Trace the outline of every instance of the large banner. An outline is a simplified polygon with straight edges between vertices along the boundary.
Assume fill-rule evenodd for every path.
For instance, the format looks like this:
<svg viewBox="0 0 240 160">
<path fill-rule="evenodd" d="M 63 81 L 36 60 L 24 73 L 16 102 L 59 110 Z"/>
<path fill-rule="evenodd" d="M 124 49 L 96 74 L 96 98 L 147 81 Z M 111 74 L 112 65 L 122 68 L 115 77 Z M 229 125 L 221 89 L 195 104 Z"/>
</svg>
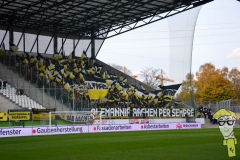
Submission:
<svg viewBox="0 0 240 160">
<path fill-rule="evenodd" d="M 9 119 L 15 121 L 30 120 L 30 110 L 29 112 L 23 111 L 24 112 L 19 111 L 17 112 L 9 112 Z"/>
<path fill-rule="evenodd" d="M 194 109 L 177 109 L 159 108 L 131 108 L 133 109 L 125 108 L 104 108 L 98 109 L 99 108 L 95 108 L 91 109 L 91 114 L 92 112 L 95 116 L 96 115 L 100 112 L 102 115 L 103 118 L 104 116 L 111 117 L 156 117 L 171 118 L 175 118 L 186 117 L 186 116 L 190 117 L 194 117 L 195 113 Z"/>
<path fill-rule="evenodd" d="M 33 120 L 48 120 L 49 118 L 49 114 L 47 113 L 51 112 L 55 112 L 56 109 L 55 108 L 47 109 L 40 109 L 32 108 L 33 118 Z M 51 119 L 54 120 L 55 118 L 55 114 L 51 114 Z"/>
<path fill-rule="evenodd" d="M 70 114 L 66 114 L 66 120 L 65 118 L 66 121 L 75 122 L 86 122 L 90 121 L 94 119 L 94 116 L 92 115 L 84 115 Z"/>
</svg>

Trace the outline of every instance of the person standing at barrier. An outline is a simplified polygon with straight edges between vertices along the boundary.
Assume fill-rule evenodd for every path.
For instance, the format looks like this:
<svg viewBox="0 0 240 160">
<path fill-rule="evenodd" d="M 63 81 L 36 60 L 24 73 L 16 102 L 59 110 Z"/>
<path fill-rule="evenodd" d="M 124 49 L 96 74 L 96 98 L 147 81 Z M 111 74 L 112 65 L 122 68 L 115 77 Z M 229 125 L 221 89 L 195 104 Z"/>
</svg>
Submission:
<svg viewBox="0 0 240 160">
<path fill-rule="evenodd" d="M 2 89 L 2 80 L 0 78 L 0 89 Z"/>
<path fill-rule="evenodd" d="M 211 117 L 211 116 L 212 112 L 211 114 L 211 109 L 209 108 L 207 108 L 207 115 L 209 120 Z"/>
<path fill-rule="evenodd" d="M 14 94 L 19 95 L 20 94 L 19 91 L 20 93 L 19 89 L 16 89 L 16 93 Z"/>
<path fill-rule="evenodd" d="M 198 109 L 201 114 L 203 113 L 203 106 L 200 106 Z"/>
<path fill-rule="evenodd" d="M 3 84 L 3 89 L 6 89 L 7 81 L 5 80 L 3 80 L 2 84 L 3 82 L 2 86 Z"/>
<path fill-rule="evenodd" d="M 236 143 L 237 145 L 237 138 L 236 140 L 233 128 L 235 124 L 236 118 L 236 114 L 234 112 L 224 109 L 220 109 L 220 110 L 215 113 L 214 112 L 213 118 L 218 120 L 218 122 L 219 128 L 222 134 L 224 139 L 223 140 L 223 145 L 225 145 L 227 146 L 228 154 L 229 157 L 233 157 L 236 156 L 235 145 Z"/>
<path fill-rule="evenodd" d="M 207 116 L 207 110 L 208 109 L 204 108 L 203 113 L 205 120 Z"/>
<path fill-rule="evenodd" d="M 23 95 L 24 94 L 24 90 L 22 89 L 20 89 L 20 95 Z"/>
<path fill-rule="evenodd" d="M 185 116 L 187 124 L 189 122 L 190 122 L 188 114 L 186 112 Z"/>
</svg>

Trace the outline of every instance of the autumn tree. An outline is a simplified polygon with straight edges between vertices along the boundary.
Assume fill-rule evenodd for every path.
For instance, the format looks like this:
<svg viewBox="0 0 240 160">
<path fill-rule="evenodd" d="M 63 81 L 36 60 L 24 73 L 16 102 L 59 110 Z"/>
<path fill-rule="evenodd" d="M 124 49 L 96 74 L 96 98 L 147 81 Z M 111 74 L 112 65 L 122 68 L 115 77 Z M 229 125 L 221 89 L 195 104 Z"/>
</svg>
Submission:
<svg viewBox="0 0 240 160">
<path fill-rule="evenodd" d="M 154 75 L 155 77 L 158 73 L 159 69 L 157 69 L 150 67 L 151 68 L 145 67 L 147 68 L 142 69 L 142 72 L 141 70 L 139 75 L 141 79 L 142 77 L 142 82 L 151 87 L 155 89 L 159 86 L 160 81 L 159 80 L 154 78 Z"/>
<path fill-rule="evenodd" d="M 209 101 L 219 101 L 229 99 L 231 99 L 231 92 L 234 85 L 231 82 L 228 78 L 228 70 L 225 66 L 221 71 L 220 69 L 216 69 L 214 65 L 210 63 L 203 64 L 205 65 L 200 66 L 199 70 L 196 74 L 196 76 L 197 80 L 195 85 L 196 89 L 196 94 L 199 95 L 198 99 L 200 102 Z"/>
<path fill-rule="evenodd" d="M 232 97 L 236 100 L 234 101 L 239 102 L 240 98 L 240 71 L 236 68 L 234 68 L 229 72 L 228 77 L 230 80 L 234 85 L 233 91 L 232 93 Z"/>
<path fill-rule="evenodd" d="M 176 98 L 183 101 L 185 103 L 187 103 L 187 101 L 191 100 L 193 95 L 190 94 L 193 94 L 194 90 L 194 88 L 196 81 L 194 79 L 194 74 L 191 74 L 191 76 L 189 72 L 186 76 L 186 77 L 185 81 L 184 79 L 181 86 L 181 90 L 180 92 L 176 94 Z"/>
</svg>

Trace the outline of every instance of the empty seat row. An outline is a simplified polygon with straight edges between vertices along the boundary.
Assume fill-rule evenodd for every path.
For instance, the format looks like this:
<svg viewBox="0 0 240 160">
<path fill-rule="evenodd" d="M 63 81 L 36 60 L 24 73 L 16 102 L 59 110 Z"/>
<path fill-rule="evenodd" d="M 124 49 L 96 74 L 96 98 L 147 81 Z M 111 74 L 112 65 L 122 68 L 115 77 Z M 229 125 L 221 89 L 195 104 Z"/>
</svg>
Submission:
<svg viewBox="0 0 240 160">
<path fill-rule="evenodd" d="M 16 89 L 9 84 L 8 83 L 5 89 L 1 88 L 0 89 L 0 94 L 1 94 L 9 99 L 14 103 L 18 105 L 23 108 L 28 108 L 30 109 L 35 108 L 42 109 L 46 108 L 44 107 L 40 104 L 35 101 L 29 97 L 25 95 L 20 95 L 16 94 Z"/>
</svg>

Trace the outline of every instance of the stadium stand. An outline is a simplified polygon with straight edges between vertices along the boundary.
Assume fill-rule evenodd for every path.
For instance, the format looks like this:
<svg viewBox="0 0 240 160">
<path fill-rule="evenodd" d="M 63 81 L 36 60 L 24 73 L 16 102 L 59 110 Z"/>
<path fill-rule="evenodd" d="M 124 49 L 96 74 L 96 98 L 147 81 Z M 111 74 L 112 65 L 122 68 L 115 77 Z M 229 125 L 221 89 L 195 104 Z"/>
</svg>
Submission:
<svg viewBox="0 0 240 160">
<path fill-rule="evenodd" d="M 13 74 L 7 79 L 11 79 L 12 83 L 17 79 L 17 83 L 23 83 L 24 91 L 28 97 L 24 96 L 14 96 L 8 92 L 7 96 L 14 101 L 22 107 L 33 108 L 40 108 L 44 107 L 51 108 L 56 108 L 56 102 L 58 98 L 69 110 L 83 110 L 85 105 L 82 103 L 87 103 L 87 109 L 94 107 L 147 107 L 151 108 L 158 107 L 167 107 L 183 105 L 180 101 L 174 100 L 173 97 L 180 85 L 170 86 L 173 88 L 167 88 L 159 90 L 154 90 L 138 81 L 131 81 L 135 83 L 137 82 L 138 86 L 128 82 L 134 78 L 128 77 L 123 73 L 118 73 L 119 77 L 115 73 L 110 73 L 108 69 L 115 71 L 102 62 L 98 61 L 89 66 L 89 60 L 84 53 L 79 57 L 72 58 L 69 56 L 58 54 L 44 56 L 40 54 L 30 53 L 25 53 L 21 54 L 15 54 L 15 56 L 11 55 L 4 57 L 4 64 L 11 68 L 8 72 L 10 73 L 14 72 L 23 76 L 21 82 L 19 82 L 19 77 L 12 78 Z M 35 96 L 35 99 L 29 91 L 36 86 L 35 93 L 38 89 L 42 91 L 40 95 L 45 92 L 47 93 L 47 98 L 54 97 L 55 106 L 44 105 L 43 95 L 40 99 L 38 98 L 42 96 Z M 16 89 L 10 87 L 9 92 L 16 94 Z M 26 87 L 30 85 L 32 87 Z"/>
<path fill-rule="evenodd" d="M 155 90 L 112 68 L 97 60 L 96 57 L 105 39 L 121 34 L 154 22 L 202 5 L 213 0 L 203 0 L 199 1 L 191 0 L 187 1 L 179 0 L 175 1 L 169 0 L 165 2 L 155 1 L 148 1 L 144 2 L 138 1 L 70 1 L 61 0 L 59 1 L 18 1 L 18 4 L 13 1 L 2 1 L 2 11 L 0 11 L 0 16 L 4 17 L 0 22 L 0 29 L 4 31 L 0 47 L 1 74 L 3 79 L 7 79 L 12 88 L 11 93 L 20 88 L 24 90 L 25 95 L 46 108 L 55 108 L 60 107 L 56 110 L 75 110 L 74 106 L 82 106 L 76 109 L 84 110 L 86 102 L 89 110 L 90 103 L 119 107 L 120 103 L 125 107 L 131 106 L 146 107 L 166 107 L 183 105 L 179 101 L 172 99 L 180 85 L 175 85 L 168 88 L 160 88 L 160 90 Z M 80 57 L 76 57 L 78 42 L 82 42 L 82 46 L 86 41 L 89 41 L 87 45 L 81 48 L 81 52 L 84 50 L 90 54 Z M 67 39 L 72 41 L 72 47 L 65 47 L 66 48 L 72 48 L 69 56 L 65 56 L 64 52 L 64 45 Z M 30 33 L 36 35 L 32 44 L 26 39 Z M 44 47 L 42 42 L 46 42 L 45 40 L 41 41 L 41 36 L 47 36 L 49 43 Z M 53 52 L 48 52 L 49 45 L 53 48 Z M 61 38 L 62 44 L 59 49 L 58 42 Z M 21 33 L 17 39 L 15 33 Z M 18 50 L 20 46 L 23 46 L 20 53 Z M 20 106 L 29 107 L 25 103 Z M 98 103 L 104 100 L 104 104 Z M 48 56 L 47 53 L 53 53 Z M 20 101 L 25 98 L 19 98 Z"/>
</svg>

